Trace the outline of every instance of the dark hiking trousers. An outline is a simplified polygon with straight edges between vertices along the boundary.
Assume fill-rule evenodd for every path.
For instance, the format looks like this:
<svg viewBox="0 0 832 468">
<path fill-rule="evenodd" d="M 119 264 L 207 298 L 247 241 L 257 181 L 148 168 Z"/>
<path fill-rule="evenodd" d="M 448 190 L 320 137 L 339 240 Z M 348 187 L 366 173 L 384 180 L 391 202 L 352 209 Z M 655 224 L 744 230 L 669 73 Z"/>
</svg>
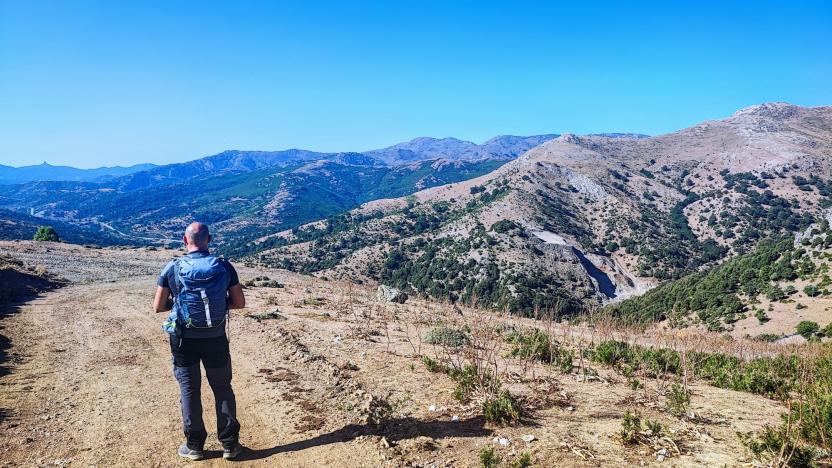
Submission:
<svg viewBox="0 0 832 468">
<path fill-rule="evenodd" d="M 180 386 L 181 404 L 184 432 L 188 447 L 195 450 L 203 450 L 207 435 L 202 416 L 200 361 L 203 364 L 207 378 L 215 399 L 218 438 L 224 448 L 230 448 L 238 442 L 240 426 L 236 418 L 236 400 L 231 386 L 232 372 L 230 354 L 227 338 L 223 336 L 212 338 L 179 339 L 173 334 L 170 341 L 174 367 L 173 372 Z"/>
</svg>

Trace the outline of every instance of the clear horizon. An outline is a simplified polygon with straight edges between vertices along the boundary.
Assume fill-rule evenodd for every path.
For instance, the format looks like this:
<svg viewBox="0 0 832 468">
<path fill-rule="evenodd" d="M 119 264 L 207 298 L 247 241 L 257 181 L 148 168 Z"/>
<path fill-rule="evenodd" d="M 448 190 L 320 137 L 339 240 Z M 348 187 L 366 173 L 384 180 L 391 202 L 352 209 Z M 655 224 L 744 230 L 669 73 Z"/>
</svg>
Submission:
<svg viewBox="0 0 832 468">
<path fill-rule="evenodd" d="M 190 160 L 229 150 L 277 150 L 297 148 L 326 152 L 370 150 L 423 136 L 452 137 L 479 143 L 500 134 L 633 132 L 658 135 L 726 116 L 745 106 L 780 100 L 803 106 L 832 105 L 832 5 L 825 2 L 754 2 L 667 4 L 659 2 L 540 5 L 534 2 L 315 3 L 145 3 L 5 1 L 0 8 L 0 164 L 18 166 L 47 163 L 85 168 L 146 163 L 165 164 Z"/>
</svg>

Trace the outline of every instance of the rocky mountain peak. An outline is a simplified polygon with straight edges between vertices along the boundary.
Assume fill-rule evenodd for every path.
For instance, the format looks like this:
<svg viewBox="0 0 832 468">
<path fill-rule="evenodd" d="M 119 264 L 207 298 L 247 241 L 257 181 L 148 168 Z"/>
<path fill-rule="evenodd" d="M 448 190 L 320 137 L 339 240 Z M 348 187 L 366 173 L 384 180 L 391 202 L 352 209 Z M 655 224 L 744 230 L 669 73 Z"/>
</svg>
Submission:
<svg viewBox="0 0 832 468">
<path fill-rule="evenodd" d="M 733 115 L 736 116 L 741 116 L 745 115 L 775 119 L 787 119 L 796 116 L 804 108 L 785 102 L 772 102 L 753 105 L 736 111 Z"/>
</svg>

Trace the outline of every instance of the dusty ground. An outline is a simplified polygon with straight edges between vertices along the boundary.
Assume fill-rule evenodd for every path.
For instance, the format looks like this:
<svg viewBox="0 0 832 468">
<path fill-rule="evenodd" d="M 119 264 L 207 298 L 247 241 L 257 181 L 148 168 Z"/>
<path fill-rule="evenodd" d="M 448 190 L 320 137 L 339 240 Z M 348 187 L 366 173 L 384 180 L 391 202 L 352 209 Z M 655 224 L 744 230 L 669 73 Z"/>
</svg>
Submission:
<svg viewBox="0 0 832 468">
<path fill-rule="evenodd" d="M 492 445 L 508 464 L 519 452 L 530 451 L 534 466 L 741 466 L 748 462 L 735 434 L 777 422 L 782 405 L 756 396 L 695 384 L 692 405 L 698 421 L 679 420 L 665 413 L 663 400 L 653 397 L 656 382 L 647 382 L 648 390 L 630 390 L 623 379 L 599 367 L 600 379 L 586 382 L 541 366 L 521 371 L 517 363 L 506 363 L 505 384 L 516 394 L 543 400 L 520 426 L 502 427 L 485 424 L 477 407 L 460 406 L 452 397 L 453 382 L 446 375 L 429 373 L 415 355 L 417 351 L 429 354 L 434 351 L 413 338 L 428 329 L 407 319 L 448 314 L 447 306 L 412 300 L 405 305 L 382 305 L 373 299 L 372 291 L 276 271 L 241 269 L 242 280 L 264 274 L 285 284 L 285 288 L 248 288 L 249 308 L 231 321 L 231 343 L 242 443 L 249 449 L 239 466 L 477 466 L 480 448 Z M 174 252 L 93 250 L 64 244 L 0 243 L 0 251 L 47 268 L 69 279 L 72 284 L 10 309 L 1 321 L 4 350 L 0 383 L 0 466 L 184 466 L 174 452 L 182 439 L 176 383 L 173 378 L 167 339 L 159 327 L 163 317 L 149 312 L 155 274 Z M 652 449 L 623 447 L 616 438 L 625 408 L 668 424 L 683 453 L 658 463 Z M 224 466 L 214 434 L 208 436 L 213 458 L 201 464 Z M 203 385 L 206 427 L 214 426 L 210 391 Z M 247 316 L 279 309 L 279 318 L 259 321 Z M 496 436 L 509 439 L 507 448 L 494 443 Z M 536 437 L 530 444 L 520 440 L 527 433 Z M 482 319 L 467 310 L 465 321 Z"/>
</svg>

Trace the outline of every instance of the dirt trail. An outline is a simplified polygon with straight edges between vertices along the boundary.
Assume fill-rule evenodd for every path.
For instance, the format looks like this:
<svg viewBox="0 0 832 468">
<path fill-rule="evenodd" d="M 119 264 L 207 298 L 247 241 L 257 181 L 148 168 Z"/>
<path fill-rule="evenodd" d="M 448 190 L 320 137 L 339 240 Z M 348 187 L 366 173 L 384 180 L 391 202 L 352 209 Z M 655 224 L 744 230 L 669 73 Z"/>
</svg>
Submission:
<svg viewBox="0 0 832 468">
<path fill-rule="evenodd" d="M 2 321 L 3 334 L 10 337 L 8 373 L 0 379 L 0 458 L 2 466 L 167 466 L 182 463 L 174 451 L 183 438 L 179 418 L 178 389 L 172 375 L 168 342 L 159 327 L 162 316 L 148 313 L 154 276 L 97 284 L 72 284 L 23 305 Z M 288 358 L 294 350 L 278 345 L 267 350 L 236 339 L 231 344 L 235 369 L 234 386 L 238 401 L 239 417 L 243 425 L 242 440 L 250 450 L 245 457 L 248 465 L 279 466 L 317 466 L 335 463 L 354 466 L 379 466 L 383 461 L 374 447 L 361 447 L 361 440 L 335 441 L 333 437 L 314 440 L 314 434 L 295 430 L 295 424 L 302 412 L 298 402 L 285 401 L 279 387 L 266 386 L 258 369 L 272 367 L 276 361 L 299 377 L 304 375 L 305 362 Z M 214 428 L 213 399 L 203 380 L 206 427 Z M 232 336 L 241 336 L 245 322 L 232 321 Z M 213 431 L 207 449 L 220 450 Z M 219 457 L 207 465 L 226 464 Z"/>
</svg>

